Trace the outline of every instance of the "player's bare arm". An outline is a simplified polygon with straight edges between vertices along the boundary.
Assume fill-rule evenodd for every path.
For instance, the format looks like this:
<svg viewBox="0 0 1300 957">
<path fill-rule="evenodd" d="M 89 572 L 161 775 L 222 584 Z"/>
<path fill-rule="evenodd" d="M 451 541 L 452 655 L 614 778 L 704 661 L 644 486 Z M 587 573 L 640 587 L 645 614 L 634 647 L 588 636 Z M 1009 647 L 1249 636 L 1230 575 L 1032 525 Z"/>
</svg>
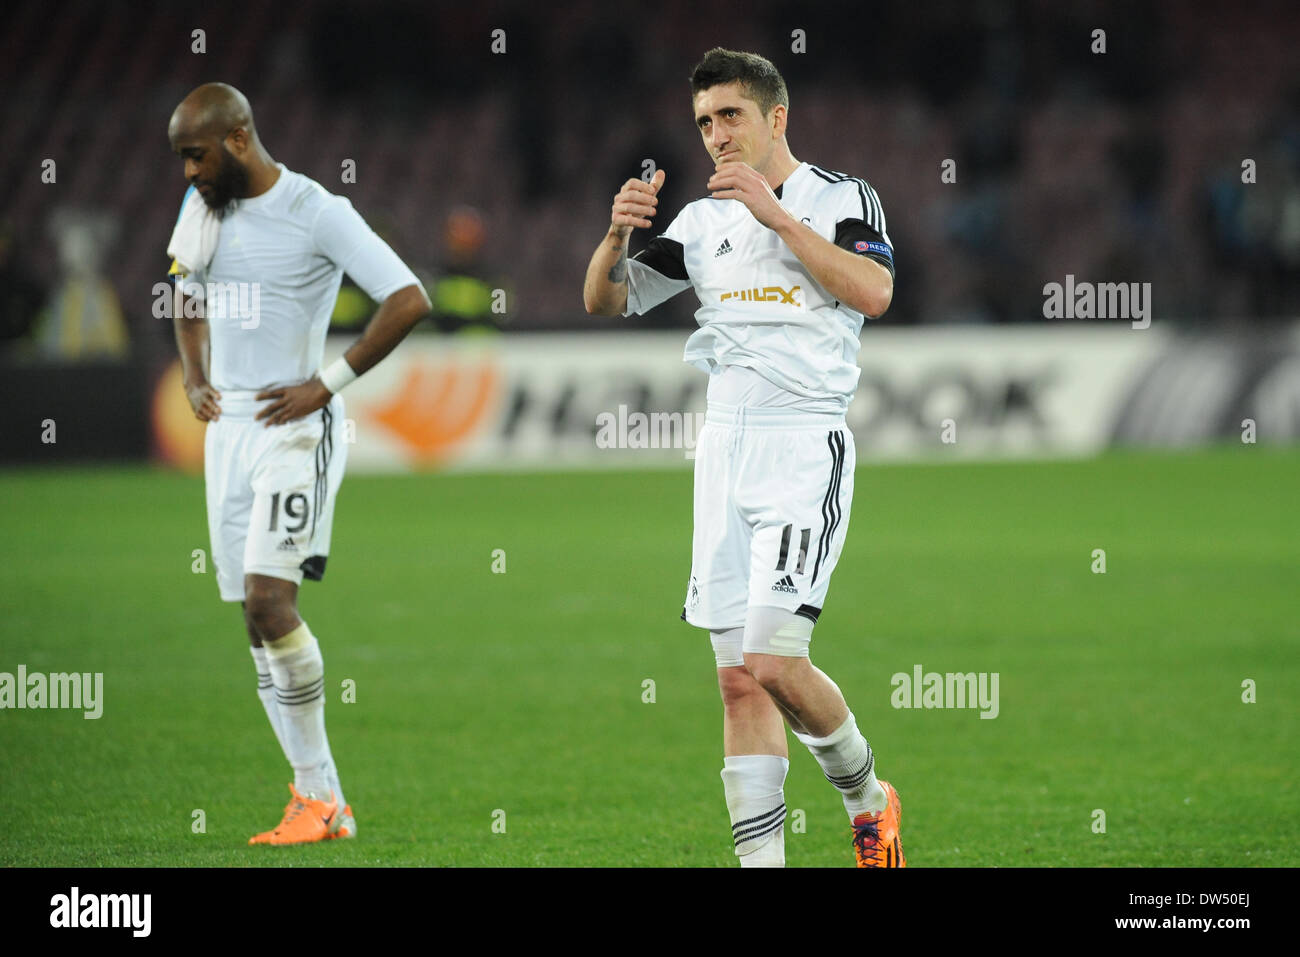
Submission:
<svg viewBox="0 0 1300 957">
<path fill-rule="evenodd" d="M 751 167 L 729 154 L 719 159 L 714 174 L 707 183 L 713 198 L 739 200 L 760 223 L 777 233 L 823 288 L 840 301 L 872 318 L 877 318 L 885 312 L 892 301 L 893 278 L 887 269 L 869 258 L 858 256 L 835 245 L 795 218 L 781 205 L 766 178 Z"/>
<path fill-rule="evenodd" d="M 430 313 L 432 305 L 425 291 L 418 285 L 410 285 L 393 293 L 385 299 L 367 325 L 360 339 L 347 350 L 344 357 L 351 369 L 359 376 L 372 368 L 385 357 L 405 338 L 418 322 Z M 317 375 L 299 385 L 266 389 L 255 397 L 260 400 L 273 400 L 257 414 L 256 419 L 265 419 L 268 426 L 286 423 L 310 414 L 323 407 L 330 401 L 332 394 Z"/>
<path fill-rule="evenodd" d="M 820 284 L 838 300 L 873 319 L 883 315 L 892 301 L 893 277 L 887 269 L 871 259 L 848 251 L 823 238 L 806 225 L 792 219 L 774 230 Z"/>
<path fill-rule="evenodd" d="M 206 319 L 191 314 L 202 310 L 195 308 L 194 300 L 184 294 L 178 283 L 174 291 L 174 332 L 182 364 L 183 384 L 194 414 L 200 421 L 216 421 L 220 416 L 220 394 L 208 381 L 209 329 Z"/>
<path fill-rule="evenodd" d="M 663 170 L 658 170 L 649 183 L 636 178 L 627 180 L 615 197 L 611 212 L 611 223 L 605 238 L 597 248 L 589 264 L 584 285 L 584 305 L 588 313 L 605 316 L 620 316 L 627 304 L 627 247 L 633 228 L 650 228 L 658 206 L 657 194 L 667 176 Z"/>
</svg>

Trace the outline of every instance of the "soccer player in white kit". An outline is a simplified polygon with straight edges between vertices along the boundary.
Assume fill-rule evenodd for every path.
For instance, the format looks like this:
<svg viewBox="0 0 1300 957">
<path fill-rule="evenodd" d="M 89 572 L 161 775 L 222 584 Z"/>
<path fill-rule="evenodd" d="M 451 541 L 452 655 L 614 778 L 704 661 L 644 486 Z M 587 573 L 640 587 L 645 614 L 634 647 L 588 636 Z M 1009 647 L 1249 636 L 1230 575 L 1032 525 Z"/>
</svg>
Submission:
<svg viewBox="0 0 1300 957">
<path fill-rule="evenodd" d="M 356 820 L 344 797 L 325 731 L 323 661 L 318 643 L 296 610 L 297 592 L 303 577 L 320 580 L 326 567 L 334 506 L 344 469 L 343 403 L 338 391 L 387 355 L 430 309 L 429 299 L 413 273 L 367 225 L 346 198 L 332 195 L 319 184 L 274 162 L 259 140 L 248 101 L 235 88 L 214 82 L 195 89 L 174 111 L 167 130 L 173 151 L 182 157 L 189 187 L 181 210 L 209 229 L 209 249 L 172 264 L 178 275 L 174 324 L 188 398 L 197 417 L 206 422 L 205 481 L 211 544 L 221 600 L 242 603 L 257 673 L 259 697 L 295 777 L 281 824 L 250 839 L 250 843 L 295 844 L 356 835 Z M 327 327 L 344 271 L 380 305 L 360 339 L 328 369 L 320 370 Z"/>
<path fill-rule="evenodd" d="M 650 228 L 666 173 L 659 169 L 649 183 L 630 178 L 615 197 L 609 231 L 589 263 L 584 290 L 587 312 L 605 315 L 643 313 L 680 291 L 693 287 L 701 305 L 684 359 L 709 373 L 706 421 L 696 448 L 692 569 L 682 618 L 711 632 L 724 711 L 724 789 L 741 866 L 784 865 L 784 784 L 789 758 L 783 720 L 818 761 L 828 780 L 840 791 L 850 819 L 858 867 L 904 867 L 898 794 L 874 774 L 874 757 L 837 685 L 809 661 L 810 639 L 844 543 L 853 489 L 855 450 L 844 416 L 860 375 L 856 360 L 863 317 L 884 314 L 893 296 L 893 254 L 879 198 L 864 181 L 797 161 L 786 142 L 788 95 L 774 64 L 759 56 L 717 48 L 708 52 L 690 77 L 695 121 L 716 167 L 705 198 L 692 202 L 636 257 L 627 259 L 627 243 L 633 228 Z"/>
</svg>

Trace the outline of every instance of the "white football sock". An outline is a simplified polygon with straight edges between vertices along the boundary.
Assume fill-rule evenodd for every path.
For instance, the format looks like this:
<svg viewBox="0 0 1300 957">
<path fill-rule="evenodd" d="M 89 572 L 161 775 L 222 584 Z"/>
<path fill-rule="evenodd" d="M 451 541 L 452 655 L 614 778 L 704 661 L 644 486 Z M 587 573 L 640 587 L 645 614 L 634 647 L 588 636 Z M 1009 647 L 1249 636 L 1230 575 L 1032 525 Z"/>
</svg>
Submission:
<svg viewBox="0 0 1300 957">
<path fill-rule="evenodd" d="M 255 664 L 258 681 L 258 696 L 286 759 L 289 760 L 289 753 L 285 740 L 280 716 L 266 654 L 265 647 L 249 647 Z"/>
<path fill-rule="evenodd" d="M 328 801 L 331 789 L 329 778 L 329 752 L 324 723 L 324 688 L 323 661 L 317 641 L 304 622 L 291 632 L 274 641 L 263 642 L 277 702 L 286 752 L 295 772 L 295 786 L 300 793 Z"/>
<path fill-rule="evenodd" d="M 327 737 L 326 742 L 327 768 L 326 773 L 330 788 L 333 790 L 337 800 L 337 804 L 340 811 L 345 807 L 347 803 L 344 797 L 336 766 L 329 746 Z"/>
<path fill-rule="evenodd" d="M 789 764 L 788 759 L 775 755 L 726 756 L 721 774 L 731 820 L 735 850 L 742 867 L 783 867 L 785 863 L 784 850 L 784 824 L 786 816 L 783 787 Z"/>
<path fill-rule="evenodd" d="M 888 800 L 874 773 L 874 756 L 868 744 L 858 730 L 854 716 L 851 712 L 844 723 L 824 739 L 795 731 L 795 736 L 807 747 L 819 763 L 827 779 L 841 792 L 845 808 L 851 820 L 860 814 L 878 812 L 886 807 Z"/>
</svg>

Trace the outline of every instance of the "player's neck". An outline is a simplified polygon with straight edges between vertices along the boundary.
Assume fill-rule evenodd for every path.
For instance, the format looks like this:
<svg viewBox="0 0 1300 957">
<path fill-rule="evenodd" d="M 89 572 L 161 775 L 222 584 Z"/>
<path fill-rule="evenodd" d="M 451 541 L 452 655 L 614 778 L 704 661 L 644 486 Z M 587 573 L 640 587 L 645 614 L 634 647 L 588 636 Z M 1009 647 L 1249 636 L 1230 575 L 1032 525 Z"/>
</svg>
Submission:
<svg viewBox="0 0 1300 957">
<path fill-rule="evenodd" d="M 249 199 L 262 195 L 273 187 L 281 175 L 281 170 L 268 154 L 262 151 L 255 162 L 250 164 L 249 191 L 244 198 Z"/>
<path fill-rule="evenodd" d="M 799 167 L 800 163 L 790 152 L 787 148 L 776 152 L 763 175 L 774 190 L 783 184 L 786 179 Z"/>
</svg>

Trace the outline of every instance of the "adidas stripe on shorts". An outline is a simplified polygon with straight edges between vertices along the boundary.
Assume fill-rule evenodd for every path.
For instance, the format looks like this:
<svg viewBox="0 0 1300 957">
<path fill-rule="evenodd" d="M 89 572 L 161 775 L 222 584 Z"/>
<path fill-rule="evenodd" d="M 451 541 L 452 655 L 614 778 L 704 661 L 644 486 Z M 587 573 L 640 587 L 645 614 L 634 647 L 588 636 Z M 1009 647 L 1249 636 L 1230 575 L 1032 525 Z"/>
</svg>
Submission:
<svg viewBox="0 0 1300 957">
<path fill-rule="evenodd" d="M 747 606 L 777 606 L 817 621 L 845 540 L 852 498 L 856 454 L 852 436 L 842 415 L 783 409 L 726 406 L 711 402 L 697 443 L 695 462 L 692 572 L 682 617 L 692 625 L 715 630 L 744 627 Z"/>
<path fill-rule="evenodd" d="M 222 601 L 243 601 L 245 574 L 258 574 L 300 583 L 304 577 L 320 580 L 329 551 L 333 512 L 346 461 L 346 445 L 343 439 L 344 406 L 337 393 L 324 408 L 287 424 L 269 426 L 253 417 L 267 402 L 254 400 L 255 392 L 222 391 L 220 419 L 207 425 L 205 440 L 205 473 L 208 519 L 212 554 Z"/>
</svg>

